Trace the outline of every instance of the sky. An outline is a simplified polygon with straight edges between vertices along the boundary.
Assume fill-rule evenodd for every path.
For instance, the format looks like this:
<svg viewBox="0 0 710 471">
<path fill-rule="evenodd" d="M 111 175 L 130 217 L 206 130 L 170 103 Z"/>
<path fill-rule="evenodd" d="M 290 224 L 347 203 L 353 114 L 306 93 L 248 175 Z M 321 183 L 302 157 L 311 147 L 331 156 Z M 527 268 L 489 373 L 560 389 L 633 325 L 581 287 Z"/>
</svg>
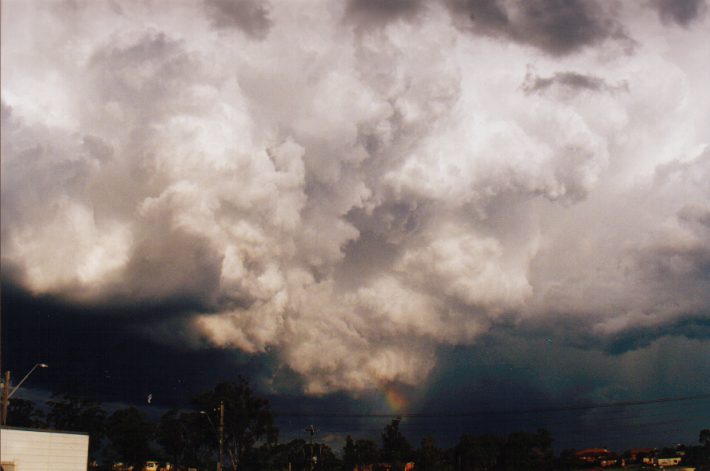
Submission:
<svg viewBox="0 0 710 471">
<path fill-rule="evenodd" d="M 182 404 L 219 381 L 243 375 L 282 413 L 450 414 L 405 420 L 401 426 L 414 442 L 427 433 L 453 443 L 464 431 L 504 433 L 547 426 L 560 446 L 642 446 L 696 441 L 698 430 L 710 426 L 710 64 L 710 14 L 705 0 L 350 0 L 344 1 L 168 0 L 2 0 L 2 367 L 19 372 L 42 360 L 51 368 L 34 373 L 23 394 L 29 397 L 72 388 L 110 404 L 138 404 L 156 411 Z M 336 443 L 346 432 L 377 437 L 387 417 L 298 417 L 280 418 L 283 430 L 297 432 L 305 420 L 319 421 L 322 435 Z M 681 401 L 556 411 L 556 407 L 702 396 Z"/>
</svg>

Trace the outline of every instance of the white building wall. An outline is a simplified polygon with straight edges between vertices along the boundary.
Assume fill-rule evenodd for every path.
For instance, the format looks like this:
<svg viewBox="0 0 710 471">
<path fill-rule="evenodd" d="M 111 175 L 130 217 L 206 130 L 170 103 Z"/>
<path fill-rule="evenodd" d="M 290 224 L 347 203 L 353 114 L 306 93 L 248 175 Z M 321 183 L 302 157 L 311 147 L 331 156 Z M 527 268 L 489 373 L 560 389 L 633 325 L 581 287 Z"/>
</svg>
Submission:
<svg viewBox="0 0 710 471">
<path fill-rule="evenodd" d="M 88 462 L 88 456 L 89 436 L 84 434 L 4 428 L 0 430 L 0 463 L 14 463 L 14 471 L 86 471 Z"/>
</svg>

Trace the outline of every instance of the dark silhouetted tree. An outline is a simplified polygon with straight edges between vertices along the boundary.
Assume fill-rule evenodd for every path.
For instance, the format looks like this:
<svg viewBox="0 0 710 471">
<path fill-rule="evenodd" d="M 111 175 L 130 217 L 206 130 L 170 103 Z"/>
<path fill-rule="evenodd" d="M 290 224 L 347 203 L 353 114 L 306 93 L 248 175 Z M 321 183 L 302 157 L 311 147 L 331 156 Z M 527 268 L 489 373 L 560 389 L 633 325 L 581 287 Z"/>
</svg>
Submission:
<svg viewBox="0 0 710 471">
<path fill-rule="evenodd" d="M 313 443 L 313 452 L 316 458 L 312 469 L 315 471 L 331 471 L 340 469 L 342 462 L 337 457 L 331 448 L 327 444 L 321 443 Z M 308 446 L 310 450 L 310 444 Z"/>
<path fill-rule="evenodd" d="M 90 437 L 89 451 L 93 457 L 101 447 L 101 442 L 105 434 L 106 413 L 102 408 L 100 403 L 95 401 L 69 394 L 61 395 L 54 395 L 46 403 L 49 408 L 46 419 L 48 425 L 59 430 L 74 431 L 88 433 Z"/>
<path fill-rule="evenodd" d="M 416 460 L 416 469 L 424 471 L 439 471 L 450 468 L 447 468 L 444 451 L 437 447 L 434 438 L 430 436 L 422 438 L 420 449 L 417 451 Z"/>
<path fill-rule="evenodd" d="M 268 400 L 256 397 L 245 379 L 241 378 L 235 383 L 219 383 L 214 390 L 204 393 L 195 398 L 194 402 L 197 407 L 208 414 L 212 423 L 216 426 L 219 422 L 219 407 L 220 401 L 224 401 L 225 411 L 225 422 L 224 441 L 225 449 L 234 469 L 238 467 L 258 467 L 258 460 L 259 454 L 254 452 L 255 445 L 261 441 L 268 444 L 276 444 L 279 430 L 274 426 L 273 417 Z M 216 447 L 216 439 L 213 444 Z"/>
<path fill-rule="evenodd" d="M 566 470 L 576 469 L 581 465 L 580 461 L 577 457 L 575 449 L 565 449 L 560 452 L 559 458 L 557 461 L 557 469 Z"/>
<path fill-rule="evenodd" d="M 399 429 L 401 418 L 394 418 L 385 428 L 382 434 L 382 460 L 391 464 L 396 468 L 400 467 L 405 463 L 413 458 L 413 450 L 406 438 Z"/>
<path fill-rule="evenodd" d="M 306 449 L 306 441 L 302 439 L 295 439 L 274 448 L 277 453 L 277 460 L 274 464 L 278 466 L 275 469 L 281 470 L 288 469 L 290 463 L 292 470 L 300 470 L 307 469 L 308 459 L 309 456 Z"/>
<path fill-rule="evenodd" d="M 32 401 L 18 398 L 13 398 L 9 404 L 8 410 L 7 425 L 16 427 L 39 428 L 45 426 L 44 420 L 44 415 L 41 411 L 37 409 Z"/>
<path fill-rule="evenodd" d="M 709 448 L 710 448 L 710 429 L 704 429 L 699 432 L 699 441 L 704 447 Z"/>
<path fill-rule="evenodd" d="M 170 462 L 178 468 L 187 467 L 206 467 L 212 453 L 212 440 L 208 438 L 214 434 L 205 418 L 197 412 L 182 412 L 172 409 L 165 413 L 161 418 L 156 431 L 156 440 L 161 446 Z"/>
<path fill-rule="evenodd" d="M 118 459 L 132 465 L 137 466 L 152 458 L 154 453 L 151 448 L 151 442 L 154 438 L 156 427 L 143 413 L 134 407 L 116 410 L 106 421 L 106 434 L 110 443 L 109 454 Z"/>
<path fill-rule="evenodd" d="M 377 444 L 373 441 L 368 439 L 359 439 L 355 441 L 356 463 L 362 467 L 376 463 L 380 454 Z"/>
<path fill-rule="evenodd" d="M 497 469 L 503 447 L 506 441 L 503 438 L 492 435 L 484 435 L 476 437 L 470 435 L 464 434 L 461 438 L 456 448 L 456 458 L 459 468 L 466 470 L 477 471 Z"/>
<path fill-rule="evenodd" d="M 503 449 L 501 462 L 505 470 L 514 471 L 523 469 L 532 471 L 539 470 L 547 470 L 553 468 L 554 455 L 552 449 L 552 439 L 550 434 L 545 430 L 541 430 L 534 434 L 525 432 L 517 432 L 510 434 L 504 445 Z"/>
<path fill-rule="evenodd" d="M 345 443 L 343 449 L 343 470 L 348 471 L 352 471 L 357 463 L 357 459 L 354 441 L 350 435 L 347 435 Z"/>
</svg>

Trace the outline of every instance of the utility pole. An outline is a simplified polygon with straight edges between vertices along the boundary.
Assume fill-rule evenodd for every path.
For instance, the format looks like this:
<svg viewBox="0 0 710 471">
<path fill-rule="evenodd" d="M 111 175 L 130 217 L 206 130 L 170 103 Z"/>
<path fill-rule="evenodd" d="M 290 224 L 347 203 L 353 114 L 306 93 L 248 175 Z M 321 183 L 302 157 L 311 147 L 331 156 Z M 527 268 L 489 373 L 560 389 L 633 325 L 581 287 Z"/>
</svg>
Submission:
<svg viewBox="0 0 710 471">
<path fill-rule="evenodd" d="M 11 391 L 10 388 L 10 372 L 8 369 L 5 373 L 5 379 L 2 392 L 2 402 L 0 414 L 0 421 L 2 425 L 6 424 L 8 412 L 9 402 L 10 399 L 36 368 L 48 368 L 48 365 L 43 363 L 36 363 Z"/>
<path fill-rule="evenodd" d="M 4 425 L 6 424 L 8 411 L 9 401 L 10 377 L 10 372 L 9 370 L 5 372 L 5 377 L 2 392 L 2 401 L 1 420 L 1 424 Z"/>
<path fill-rule="evenodd" d="M 313 439 L 318 430 L 316 429 L 314 425 L 311 425 L 304 430 L 310 435 L 310 449 L 311 453 L 310 466 L 310 470 L 312 471 L 315 467 L 317 460 L 317 458 L 314 453 L 314 448 Z"/>
<path fill-rule="evenodd" d="M 224 440 L 224 402 L 220 400 L 220 406 L 219 410 L 220 414 L 219 431 L 219 460 L 217 468 L 217 471 L 222 471 L 223 454 Z"/>
</svg>

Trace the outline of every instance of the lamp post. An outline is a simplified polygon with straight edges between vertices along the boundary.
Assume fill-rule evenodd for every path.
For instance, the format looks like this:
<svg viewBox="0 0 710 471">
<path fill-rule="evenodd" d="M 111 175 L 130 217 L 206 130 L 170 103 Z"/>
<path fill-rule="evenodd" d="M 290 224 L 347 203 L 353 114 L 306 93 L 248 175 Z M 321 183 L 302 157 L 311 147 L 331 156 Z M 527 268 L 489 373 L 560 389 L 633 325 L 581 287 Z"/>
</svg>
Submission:
<svg viewBox="0 0 710 471">
<path fill-rule="evenodd" d="M 310 470 L 313 470 L 316 464 L 318 459 L 314 453 L 314 449 L 313 438 L 318 431 L 313 424 L 309 426 L 304 430 L 309 434 L 310 438 L 310 445 L 311 455 L 310 466 Z"/>
<path fill-rule="evenodd" d="M 224 402 L 220 401 L 219 411 L 220 415 L 220 419 L 218 433 L 219 447 L 219 451 L 217 467 L 217 471 L 222 471 L 223 454 L 224 440 Z M 208 413 L 204 411 L 200 411 L 200 415 L 201 414 L 206 416 L 211 426 L 214 428 L 214 425 L 211 420 Z"/>
<path fill-rule="evenodd" d="M 12 390 L 10 390 L 10 377 L 11 379 L 10 371 L 5 371 L 5 379 L 2 392 L 2 406 L 1 419 L 2 425 L 6 425 L 9 404 L 9 400 L 30 375 L 36 368 L 48 368 L 48 365 L 44 363 L 36 363 L 30 370 Z"/>
</svg>

